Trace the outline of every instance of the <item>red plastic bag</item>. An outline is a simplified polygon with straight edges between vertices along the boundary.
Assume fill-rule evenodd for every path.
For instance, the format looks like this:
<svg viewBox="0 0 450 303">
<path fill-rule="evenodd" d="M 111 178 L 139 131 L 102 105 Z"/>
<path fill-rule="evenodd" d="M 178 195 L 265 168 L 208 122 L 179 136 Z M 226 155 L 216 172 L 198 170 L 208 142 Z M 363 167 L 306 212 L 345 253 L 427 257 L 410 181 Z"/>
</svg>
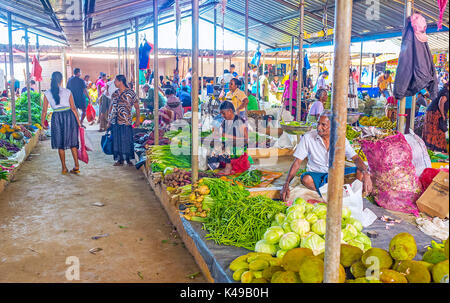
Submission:
<svg viewBox="0 0 450 303">
<path fill-rule="evenodd" d="M 427 191 L 426 190 L 432 182 L 435 176 L 441 171 L 449 172 L 449 170 L 444 168 L 440 169 L 430 168 L 426 168 L 422 173 L 419 178 L 422 188 L 423 191 Z"/>
<path fill-rule="evenodd" d="M 415 216 L 419 216 L 419 211 L 415 203 L 419 197 L 421 192 L 421 188 L 419 180 L 415 173 L 415 168 L 412 163 L 413 153 L 403 134 L 399 134 L 382 139 L 375 142 L 371 141 L 361 140 L 361 146 L 363 151 L 367 158 L 374 180 L 375 200 L 379 206 L 391 210 L 414 214 Z"/>
<path fill-rule="evenodd" d="M 96 117 L 96 113 L 94 107 L 90 104 L 88 104 L 86 111 L 86 117 L 88 122 L 90 122 L 94 121 Z"/>
<path fill-rule="evenodd" d="M 236 159 L 231 159 L 231 164 L 233 172 L 236 174 L 242 173 L 246 171 L 251 167 L 250 163 L 248 159 L 248 156 L 245 152 L 242 156 Z"/>
<path fill-rule="evenodd" d="M 80 147 L 78 151 L 78 156 L 79 160 L 88 164 L 89 160 L 85 143 L 85 132 L 84 128 L 79 128 Z"/>
</svg>

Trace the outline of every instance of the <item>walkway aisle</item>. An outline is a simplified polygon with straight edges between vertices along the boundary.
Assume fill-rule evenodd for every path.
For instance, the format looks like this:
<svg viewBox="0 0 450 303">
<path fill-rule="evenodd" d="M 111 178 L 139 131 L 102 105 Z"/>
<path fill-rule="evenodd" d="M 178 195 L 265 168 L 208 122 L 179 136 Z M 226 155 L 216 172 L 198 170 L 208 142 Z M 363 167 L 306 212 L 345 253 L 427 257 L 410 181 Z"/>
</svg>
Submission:
<svg viewBox="0 0 450 303">
<path fill-rule="evenodd" d="M 93 129 L 88 131 L 96 150 L 89 153 L 90 161 L 88 165 L 81 163 L 81 175 L 61 175 L 59 160 L 56 151 L 51 150 L 49 140 L 40 143 L 18 173 L 14 182 L 8 185 L 4 192 L 0 194 L 0 282 L 66 282 L 66 258 L 70 256 L 78 256 L 80 264 L 80 282 L 207 282 L 200 273 L 194 280 L 186 277 L 201 271 L 173 228 L 164 210 L 146 182 L 144 176 L 133 167 L 113 167 L 113 156 L 105 156 L 100 149 L 101 134 Z M 67 150 L 66 155 L 69 170 L 73 167 L 73 162 Z M 94 241 L 91 237 L 103 234 L 110 235 Z M 94 255 L 88 251 L 97 247 L 103 249 Z M 92 206 L 96 202 L 104 203 L 103 207 Z"/>
</svg>

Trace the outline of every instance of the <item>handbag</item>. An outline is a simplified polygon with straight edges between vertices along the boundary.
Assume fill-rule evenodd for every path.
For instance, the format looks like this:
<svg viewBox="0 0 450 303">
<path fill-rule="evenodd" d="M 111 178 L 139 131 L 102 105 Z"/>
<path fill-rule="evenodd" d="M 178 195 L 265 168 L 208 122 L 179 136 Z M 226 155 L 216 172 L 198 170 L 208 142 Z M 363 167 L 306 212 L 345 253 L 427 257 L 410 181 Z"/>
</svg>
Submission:
<svg viewBox="0 0 450 303">
<path fill-rule="evenodd" d="M 80 127 L 79 129 L 80 147 L 78 150 L 78 156 L 79 160 L 87 164 L 88 164 L 89 160 L 85 143 L 85 132 L 84 128 Z"/>
<path fill-rule="evenodd" d="M 444 132 L 444 133 L 448 131 L 448 127 L 446 119 L 445 121 L 441 116 L 439 119 L 439 129 Z"/>
<path fill-rule="evenodd" d="M 103 152 L 107 155 L 113 155 L 113 140 L 111 132 L 109 130 L 102 136 L 101 140 L 101 144 Z"/>
</svg>

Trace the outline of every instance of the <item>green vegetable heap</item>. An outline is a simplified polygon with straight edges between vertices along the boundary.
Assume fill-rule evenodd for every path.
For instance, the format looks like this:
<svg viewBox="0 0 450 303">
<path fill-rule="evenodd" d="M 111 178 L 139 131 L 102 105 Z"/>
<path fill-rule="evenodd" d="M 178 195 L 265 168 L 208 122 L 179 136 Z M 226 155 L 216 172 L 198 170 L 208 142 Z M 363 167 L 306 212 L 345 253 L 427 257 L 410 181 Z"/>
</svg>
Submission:
<svg viewBox="0 0 450 303">
<path fill-rule="evenodd" d="M 258 185 L 262 183 L 261 182 L 262 172 L 258 170 L 247 170 L 247 171 L 243 173 L 237 177 L 232 180 L 235 182 L 239 182 L 245 186 L 248 187 L 253 187 Z"/>
<path fill-rule="evenodd" d="M 16 122 L 28 122 L 28 99 L 27 92 L 25 92 L 17 99 L 15 104 L 16 118 Z M 30 92 L 30 94 L 32 121 L 33 124 L 40 123 L 41 119 L 41 94 L 34 92 Z M 7 115 L 6 123 L 12 124 L 12 113 L 9 111 Z"/>
</svg>

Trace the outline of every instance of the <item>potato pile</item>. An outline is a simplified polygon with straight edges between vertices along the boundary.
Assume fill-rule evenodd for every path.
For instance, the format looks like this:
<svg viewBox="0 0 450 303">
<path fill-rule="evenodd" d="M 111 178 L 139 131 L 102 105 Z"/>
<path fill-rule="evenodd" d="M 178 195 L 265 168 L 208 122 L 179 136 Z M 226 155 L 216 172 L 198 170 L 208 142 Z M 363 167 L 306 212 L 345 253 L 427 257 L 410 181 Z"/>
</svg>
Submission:
<svg viewBox="0 0 450 303">
<path fill-rule="evenodd" d="M 168 174 L 164 177 L 164 184 L 168 186 L 173 188 L 180 187 L 190 184 L 191 184 L 191 172 L 186 171 L 178 168 L 174 168 L 172 173 Z"/>
</svg>

